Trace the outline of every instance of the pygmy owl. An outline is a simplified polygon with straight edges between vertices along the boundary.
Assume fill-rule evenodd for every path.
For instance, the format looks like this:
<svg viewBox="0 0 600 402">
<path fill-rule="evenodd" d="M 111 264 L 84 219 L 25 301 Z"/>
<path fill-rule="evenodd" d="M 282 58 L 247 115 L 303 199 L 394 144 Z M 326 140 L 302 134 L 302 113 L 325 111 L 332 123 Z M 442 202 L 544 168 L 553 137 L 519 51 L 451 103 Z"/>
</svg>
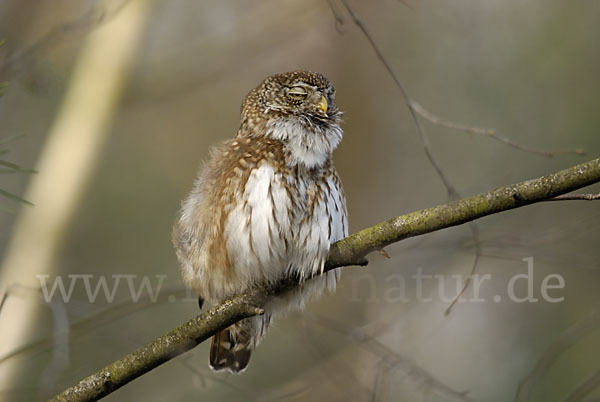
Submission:
<svg viewBox="0 0 600 402">
<path fill-rule="evenodd" d="M 267 303 L 264 315 L 245 319 L 214 336 L 211 343 L 209 363 L 214 370 L 228 370 L 237 374 L 247 367 L 251 351 L 260 341 L 273 317 L 302 307 L 307 300 L 322 293 L 326 289 L 334 290 L 339 274 L 338 270 L 330 271 L 321 276 L 331 243 L 347 236 L 347 217 L 345 199 L 339 178 L 332 161 L 332 153 L 342 139 L 341 114 L 334 102 L 335 88 L 322 74 L 305 71 L 297 71 L 270 76 L 248 94 L 242 105 L 240 127 L 235 138 L 214 149 L 209 161 L 201 168 L 193 189 L 183 204 L 173 232 L 173 239 L 185 283 L 196 291 L 200 298 L 216 304 L 256 286 L 271 286 L 290 276 L 299 278 L 303 285 L 292 292 Z"/>
</svg>

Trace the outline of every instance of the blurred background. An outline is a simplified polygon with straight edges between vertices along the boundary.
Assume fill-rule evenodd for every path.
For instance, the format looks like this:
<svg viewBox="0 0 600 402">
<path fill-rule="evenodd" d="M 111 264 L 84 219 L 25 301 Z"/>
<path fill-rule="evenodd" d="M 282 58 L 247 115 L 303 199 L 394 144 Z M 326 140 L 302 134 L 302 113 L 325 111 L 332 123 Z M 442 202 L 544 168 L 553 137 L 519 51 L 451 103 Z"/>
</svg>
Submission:
<svg viewBox="0 0 600 402">
<path fill-rule="evenodd" d="M 83 0 L 26 1 L 5 0 L 0 3 L 0 80 L 8 83 L 0 102 L 0 140 L 19 135 L 1 146 L 11 151 L 0 158 L 39 172 L 1 174 L 0 188 L 34 203 L 35 207 L 0 196 L 1 309 L 0 314 L 0 401 L 43 400 L 199 313 L 196 304 L 182 286 L 170 238 L 172 222 L 211 146 L 236 135 L 240 105 L 247 92 L 271 73 L 302 69 L 322 72 L 337 86 L 337 105 L 344 111 L 345 138 L 334 156 L 348 199 L 351 233 L 403 213 L 447 202 L 449 193 L 432 166 L 401 93 L 348 11 L 347 5 L 359 18 L 412 98 L 441 118 L 492 129 L 515 142 L 539 150 L 585 149 L 585 156 L 564 152 L 551 158 L 511 147 L 489 138 L 437 125 L 419 117 L 433 156 L 461 197 L 564 169 L 600 154 L 600 2 L 551 0 L 503 1 L 379 0 L 373 2 L 310 0 L 217 1 Z M 255 353 L 247 372 L 238 376 L 212 373 L 207 366 L 208 342 L 154 370 L 105 398 L 109 401 L 243 401 L 591 401 L 600 399 L 600 247 L 600 202 L 571 201 L 542 203 L 478 220 L 478 237 L 465 225 L 388 246 L 389 259 L 374 253 L 367 268 L 345 268 L 337 292 L 311 303 L 305 311 L 278 322 Z M 475 273 L 491 275 L 479 288 L 480 302 L 458 302 L 445 314 L 478 255 Z M 510 279 L 528 271 L 527 257 L 533 257 L 531 288 L 538 301 L 517 303 L 506 297 Z M 62 277 L 66 291 L 76 277 L 69 302 L 45 302 L 39 281 L 50 283 Z M 561 302 L 545 302 L 540 289 L 545 277 L 560 274 L 565 287 L 547 292 Z M 83 282 L 86 277 L 93 291 L 102 276 L 114 293 L 112 303 L 101 289 L 93 302 Z M 440 275 L 424 281 L 419 302 L 414 274 Z M 514 282 L 517 296 L 527 296 L 527 279 Z M 471 285 L 463 297 L 475 299 Z M 130 283 L 140 295 L 133 301 Z M 583 192 L 600 192 L 598 185 Z"/>
</svg>

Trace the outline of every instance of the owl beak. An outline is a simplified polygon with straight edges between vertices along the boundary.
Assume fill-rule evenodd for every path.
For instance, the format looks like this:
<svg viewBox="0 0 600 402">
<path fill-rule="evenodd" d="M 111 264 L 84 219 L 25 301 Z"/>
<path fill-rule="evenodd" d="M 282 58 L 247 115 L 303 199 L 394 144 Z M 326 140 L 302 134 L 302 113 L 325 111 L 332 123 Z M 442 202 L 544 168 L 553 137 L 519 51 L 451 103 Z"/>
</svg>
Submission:
<svg viewBox="0 0 600 402">
<path fill-rule="evenodd" d="M 326 99 L 323 95 L 321 98 L 321 100 L 319 103 L 319 109 L 324 113 L 326 113 L 328 109 L 328 104 Z"/>
</svg>

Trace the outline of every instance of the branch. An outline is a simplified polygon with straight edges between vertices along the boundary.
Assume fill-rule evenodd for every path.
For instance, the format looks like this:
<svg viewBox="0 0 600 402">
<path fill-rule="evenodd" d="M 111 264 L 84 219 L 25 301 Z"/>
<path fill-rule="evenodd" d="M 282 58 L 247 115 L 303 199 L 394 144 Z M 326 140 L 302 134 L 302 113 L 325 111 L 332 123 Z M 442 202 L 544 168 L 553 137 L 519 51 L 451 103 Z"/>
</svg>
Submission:
<svg viewBox="0 0 600 402">
<path fill-rule="evenodd" d="M 401 240 L 469 222 L 485 216 L 550 199 L 600 181 L 600 158 L 549 175 L 497 189 L 455 202 L 426 209 L 393 218 L 356 233 L 332 245 L 325 267 L 325 271 L 344 266 L 367 265 L 366 255 Z M 292 279 L 287 279 L 273 290 L 254 289 L 225 302 L 192 319 L 143 347 L 82 380 L 76 385 L 56 396 L 50 401 L 93 401 L 101 398 L 165 362 L 193 348 L 216 333 L 245 318 L 262 313 L 261 307 L 267 298 L 297 285 Z"/>
<path fill-rule="evenodd" d="M 412 99 L 410 101 L 410 107 L 414 109 L 421 116 L 434 124 L 456 130 L 462 131 L 468 134 L 474 134 L 488 137 L 512 147 L 523 151 L 537 154 L 548 157 L 553 157 L 562 154 L 568 154 L 585 155 L 585 151 L 582 149 L 563 149 L 551 150 L 539 149 L 520 144 L 506 137 L 500 135 L 493 129 L 486 128 L 454 122 L 437 116 Z"/>
<path fill-rule="evenodd" d="M 600 158 L 599 158 L 550 175 L 497 189 L 455 202 L 430 208 L 393 218 L 354 234 L 332 246 L 326 266 L 328 269 L 350 265 L 364 265 L 364 257 L 369 253 L 401 240 L 472 221 L 485 216 L 553 198 L 563 194 L 595 183 L 600 181 Z"/>
<path fill-rule="evenodd" d="M 193 348 L 214 334 L 245 318 L 264 313 L 262 309 L 256 306 L 264 297 L 268 296 L 267 292 L 259 290 L 253 290 L 221 304 L 213 308 L 207 312 L 190 320 L 137 350 L 116 361 L 79 382 L 79 383 L 51 399 L 51 401 L 95 401 L 111 393 L 117 389 L 165 362 Z"/>
<path fill-rule="evenodd" d="M 596 194 L 567 194 L 559 196 L 546 201 L 555 201 L 576 200 L 585 200 L 587 201 L 600 200 L 600 193 Z"/>
</svg>

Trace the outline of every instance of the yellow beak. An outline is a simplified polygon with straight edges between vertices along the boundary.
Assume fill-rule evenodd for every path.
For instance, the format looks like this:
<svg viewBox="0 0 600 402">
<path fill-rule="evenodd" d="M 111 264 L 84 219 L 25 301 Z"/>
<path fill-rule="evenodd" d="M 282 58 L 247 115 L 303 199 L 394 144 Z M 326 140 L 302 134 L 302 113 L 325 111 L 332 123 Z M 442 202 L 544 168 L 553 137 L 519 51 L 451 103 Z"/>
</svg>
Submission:
<svg viewBox="0 0 600 402">
<path fill-rule="evenodd" d="M 324 113 L 326 113 L 328 109 L 328 104 L 326 99 L 323 95 L 321 98 L 321 100 L 319 103 L 319 109 Z"/>
</svg>

